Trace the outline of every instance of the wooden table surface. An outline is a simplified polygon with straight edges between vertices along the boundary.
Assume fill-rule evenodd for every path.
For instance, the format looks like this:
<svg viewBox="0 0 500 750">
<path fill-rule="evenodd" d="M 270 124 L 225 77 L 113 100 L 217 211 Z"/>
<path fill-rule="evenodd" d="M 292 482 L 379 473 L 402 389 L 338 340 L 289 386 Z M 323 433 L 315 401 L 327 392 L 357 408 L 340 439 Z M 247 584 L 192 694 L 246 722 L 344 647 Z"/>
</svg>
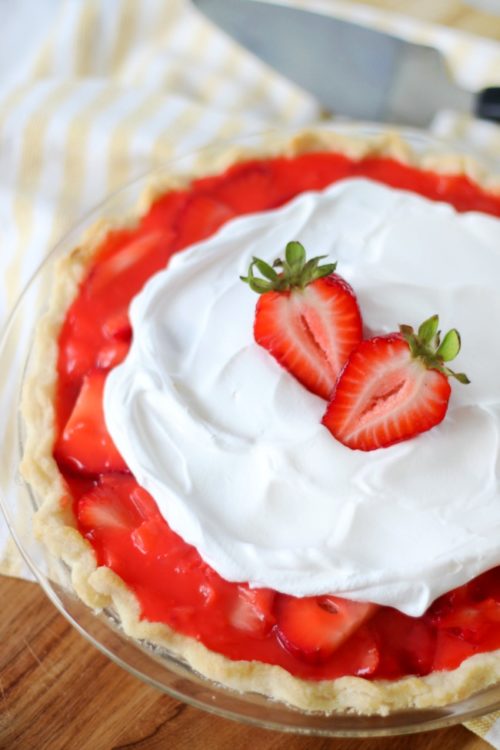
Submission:
<svg viewBox="0 0 500 750">
<path fill-rule="evenodd" d="M 148 687 L 116 666 L 84 640 L 58 613 L 35 584 L 7 578 L 0 578 L 0 725 L 0 750 L 119 750 L 155 750 L 160 748 L 217 750 L 255 748 L 267 750 L 395 750 L 484 750 L 490 746 L 461 726 L 413 736 L 362 740 L 307 738 L 261 730 L 214 717 L 187 706 Z M 412 15 L 421 19 L 440 23 L 500 40 L 500 17 L 481 12 L 473 5 L 451 0 L 363 0 L 368 4 Z"/>
<path fill-rule="evenodd" d="M 0 599 L 2 603 L 0 621 L 0 697 L 4 703 L 0 715 L 0 750 L 7 750 L 133 750 L 159 750 L 164 747 L 179 750 L 242 750 L 255 747 L 264 750 L 402 750 L 484 750 L 489 746 L 462 726 L 406 737 L 355 740 L 343 739 L 306 738 L 258 729 L 209 715 L 181 703 L 143 684 L 110 661 L 82 638 L 54 608 L 36 584 L 0 577 Z"/>
</svg>

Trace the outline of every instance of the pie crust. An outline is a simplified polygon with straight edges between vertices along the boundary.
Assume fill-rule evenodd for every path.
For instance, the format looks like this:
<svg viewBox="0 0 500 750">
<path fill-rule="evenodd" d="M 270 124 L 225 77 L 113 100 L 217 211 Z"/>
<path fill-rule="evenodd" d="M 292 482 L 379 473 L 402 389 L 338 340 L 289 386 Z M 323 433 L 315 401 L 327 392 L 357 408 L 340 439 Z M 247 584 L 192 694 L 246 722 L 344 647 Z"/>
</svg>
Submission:
<svg viewBox="0 0 500 750">
<path fill-rule="evenodd" d="M 234 661 L 210 650 L 193 638 L 179 634 L 166 625 L 141 620 L 139 603 L 122 579 L 109 568 L 97 565 L 92 545 L 78 532 L 71 498 L 53 456 L 55 433 L 55 394 L 58 335 L 69 307 L 76 295 L 81 281 L 99 246 L 111 228 L 133 225 L 155 197 L 187 185 L 193 178 L 217 174 L 236 162 L 280 155 L 293 156 L 316 151 L 336 151 L 354 159 L 370 156 L 391 157 L 415 167 L 453 175 L 466 175 L 491 193 L 500 193 L 500 181 L 493 178 L 471 158 L 452 154 L 416 154 L 397 134 L 389 133 L 371 138 L 347 136 L 326 130 L 312 129 L 291 136 L 275 137 L 260 145 L 258 151 L 232 147 L 217 158 L 204 158 L 194 173 L 152 182 L 140 201 L 135 214 L 120 223 L 102 220 L 89 229 L 78 246 L 57 264 L 49 307 L 37 328 L 31 366 L 22 397 L 22 413 L 26 428 L 26 444 L 21 470 L 42 504 L 34 519 L 35 534 L 49 547 L 50 552 L 69 566 L 75 591 L 84 602 L 96 611 L 108 606 L 116 610 L 126 634 L 165 647 L 203 676 L 238 691 L 253 691 L 306 711 L 343 712 L 386 715 L 397 710 L 436 707 L 455 702 L 500 681 L 500 650 L 471 656 L 453 671 L 434 672 L 422 677 L 410 676 L 395 680 L 371 680 L 349 676 L 331 680 L 311 681 L 294 677 L 281 667 L 254 661 Z"/>
</svg>

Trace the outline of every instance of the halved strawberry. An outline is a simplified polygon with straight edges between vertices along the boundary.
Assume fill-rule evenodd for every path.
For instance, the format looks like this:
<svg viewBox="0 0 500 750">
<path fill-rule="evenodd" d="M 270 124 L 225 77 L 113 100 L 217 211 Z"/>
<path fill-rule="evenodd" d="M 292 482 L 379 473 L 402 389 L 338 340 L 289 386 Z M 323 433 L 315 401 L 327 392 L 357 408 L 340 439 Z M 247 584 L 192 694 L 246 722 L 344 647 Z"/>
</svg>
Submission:
<svg viewBox="0 0 500 750">
<path fill-rule="evenodd" d="M 275 623 L 276 619 L 273 613 L 273 604 L 276 594 L 275 592 L 269 589 L 260 588 L 252 589 L 247 584 L 242 584 L 237 587 L 237 598 L 230 615 L 231 624 L 236 628 L 256 637 L 264 637 L 271 629 Z"/>
<path fill-rule="evenodd" d="M 279 639 L 287 650 L 306 661 L 318 663 L 328 660 L 340 645 L 350 637 L 377 609 L 377 605 L 352 601 L 334 596 L 315 596 L 298 598 L 286 595 L 279 595 L 276 608 Z"/>
<path fill-rule="evenodd" d="M 448 378 L 452 376 L 464 384 L 469 382 L 464 373 L 455 373 L 443 364 L 455 358 L 460 349 L 459 333 L 454 329 L 448 332 L 441 344 L 438 328 L 439 320 L 436 314 L 421 325 L 416 335 L 410 326 L 400 326 L 400 332 L 374 338 L 360 343 L 351 354 L 337 381 L 331 400 L 322 422 L 338 440 L 350 448 L 367 451 L 392 445 L 430 429 L 442 421 L 446 413 L 451 390 Z"/>
<path fill-rule="evenodd" d="M 323 255 L 306 261 L 305 250 L 299 242 L 289 242 L 286 248 L 284 261 L 276 260 L 272 267 L 258 258 L 254 258 L 245 277 L 240 277 L 256 292 L 261 295 L 257 303 L 254 326 L 254 336 L 256 341 L 271 353 L 273 357 L 308 389 L 325 399 L 330 397 L 338 375 L 354 347 L 360 342 L 362 334 L 362 321 L 355 295 L 347 282 L 334 273 L 337 264 L 318 265 Z M 266 279 L 255 278 L 253 271 L 254 265 Z M 279 274 L 276 270 L 277 266 L 283 269 Z"/>
<path fill-rule="evenodd" d="M 57 460 L 78 473 L 94 475 L 109 472 L 128 471 L 128 467 L 118 452 L 104 422 L 103 401 L 103 393 L 107 373 L 98 369 L 90 371 L 84 378 L 81 389 L 67 423 L 55 446 L 54 454 Z"/>
</svg>

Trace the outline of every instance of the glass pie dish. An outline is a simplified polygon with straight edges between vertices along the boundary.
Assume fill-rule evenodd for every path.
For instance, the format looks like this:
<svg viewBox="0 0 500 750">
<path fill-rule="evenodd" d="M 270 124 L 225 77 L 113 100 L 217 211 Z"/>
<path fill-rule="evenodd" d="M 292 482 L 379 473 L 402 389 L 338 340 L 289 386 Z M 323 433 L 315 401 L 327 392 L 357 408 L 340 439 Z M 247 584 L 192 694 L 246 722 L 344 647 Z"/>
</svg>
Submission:
<svg viewBox="0 0 500 750">
<path fill-rule="evenodd" d="M 56 247 L 34 276 L 21 296 L 10 318 L 0 345 L 0 354 L 4 367 L 3 395 L 5 420 L 2 427 L 2 500 L 8 524 L 21 551 L 36 577 L 52 601 L 74 626 L 97 647 L 121 666 L 150 684 L 188 703 L 224 716 L 270 728 L 314 734 L 359 736 L 419 731 L 458 722 L 470 717 L 496 709 L 500 704 L 500 687 L 491 688 L 462 702 L 434 709 L 395 712 L 386 717 L 375 716 L 367 717 L 344 714 L 306 713 L 253 693 L 238 693 L 201 677 L 178 657 L 158 646 L 128 638 L 122 631 L 116 613 L 108 608 L 97 613 L 88 609 L 73 593 L 68 568 L 60 561 L 47 557 L 43 547 L 32 537 L 31 518 L 37 507 L 37 500 L 31 490 L 17 476 L 25 438 L 24 428 L 17 411 L 25 374 L 30 361 L 33 325 L 44 309 L 55 261 L 77 245 L 85 229 L 101 217 L 120 217 L 128 214 L 147 185 L 174 170 L 176 174 L 192 171 L 198 158 L 196 154 L 173 162 L 120 190 L 87 215 Z M 402 130 L 401 134 L 416 150 L 435 151 L 451 150 L 450 145 L 431 140 L 426 135 Z M 378 133 L 377 127 L 345 125 L 334 129 L 368 136 Z M 258 145 L 259 137 L 244 140 L 243 145 Z M 218 148 L 228 148 L 226 144 L 208 152 L 216 157 Z"/>
</svg>

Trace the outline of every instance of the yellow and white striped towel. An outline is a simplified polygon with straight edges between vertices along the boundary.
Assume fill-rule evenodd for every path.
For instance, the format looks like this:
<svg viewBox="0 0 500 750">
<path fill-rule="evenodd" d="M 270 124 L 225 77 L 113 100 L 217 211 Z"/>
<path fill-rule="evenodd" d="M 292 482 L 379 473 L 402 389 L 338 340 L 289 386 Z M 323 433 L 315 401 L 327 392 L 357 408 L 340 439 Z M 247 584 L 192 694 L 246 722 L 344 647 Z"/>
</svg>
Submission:
<svg viewBox="0 0 500 750">
<path fill-rule="evenodd" d="M 0 257 L 0 326 L 26 281 L 60 235 L 88 209 L 116 187 L 176 156 L 208 143 L 275 127 L 305 124 L 318 119 L 321 110 L 312 98 L 247 54 L 209 24 L 184 0 L 35 0 L 17 0 L 16 4 L 0 0 L 2 13 L 0 32 L 0 191 L 1 252 Z M 472 89 L 500 82 L 500 44 L 397 16 L 343 0 L 289 0 L 295 4 L 318 9 L 441 48 L 459 82 Z M 435 133 L 474 145 L 487 154 L 500 155 L 500 127 L 444 112 L 435 120 Z M 10 546 L 6 528 L 0 518 L 0 572 L 29 576 Z M 16 484 L 2 488 L 15 513 Z M 9 378 L 2 383 L 2 404 L 9 403 Z M 27 313 L 22 325 L 28 330 L 34 324 Z M 488 738 L 500 744 L 494 725 Z"/>
</svg>

